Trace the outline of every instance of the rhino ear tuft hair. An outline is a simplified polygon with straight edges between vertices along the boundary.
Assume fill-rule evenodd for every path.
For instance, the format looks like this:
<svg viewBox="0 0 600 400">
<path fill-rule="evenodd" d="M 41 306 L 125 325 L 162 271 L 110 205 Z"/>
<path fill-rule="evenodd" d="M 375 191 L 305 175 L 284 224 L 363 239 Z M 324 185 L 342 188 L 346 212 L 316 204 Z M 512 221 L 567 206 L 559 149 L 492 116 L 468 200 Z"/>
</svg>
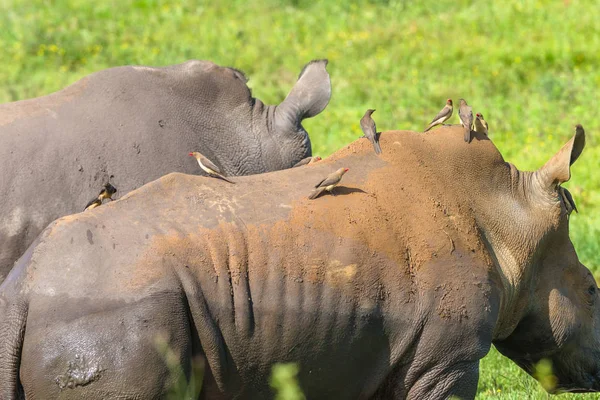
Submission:
<svg viewBox="0 0 600 400">
<path fill-rule="evenodd" d="M 570 180 L 570 167 L 578 158 L 581 154 L 585 145 L 585 134 L 583 129 L 577 131 L 575 135 L 541 168 L 536 172 L 540 180 L 544 186 L 550 189 L 555 189 L 559 185 Z"/>
<path fill-rule="evenodd" d="M 250 80 L 249 79 L 244 73 L 244 72 L 238 69 L 231 67 L 226 67 L 233 71 L 234 76 L 239 79 L 245 83 L 246 83 Z"/>
</svg>

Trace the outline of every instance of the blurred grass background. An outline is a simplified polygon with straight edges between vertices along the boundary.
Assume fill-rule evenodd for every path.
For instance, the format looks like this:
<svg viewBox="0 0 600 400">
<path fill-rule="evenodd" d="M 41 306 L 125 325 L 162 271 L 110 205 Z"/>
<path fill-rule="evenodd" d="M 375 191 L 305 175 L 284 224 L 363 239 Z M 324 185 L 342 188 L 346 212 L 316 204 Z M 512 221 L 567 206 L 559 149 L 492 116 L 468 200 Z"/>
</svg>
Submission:
<svg viewBox="0 0 600 400">
<path fill-rule="evenodd" d="M 377 108 L 375 116 L 379 130 L 400 129 L 421 130 L 449 98 L 463 97 L 489 121 L 491 138 L 508 161 L 515 163 L 520 169 L 537 169 L 572 136 L 574 123 L 581 122 L 587 130 L 587 147 L 581 159 L 575 164 L 571 181 L 565 185 L 573 194 L 581 214 L 572 216 L 571 235 L 581 260 L 600 276 L 600 247 L 596 239 L 600 231 L 600 181 L 593 171 L 597 171 L 600 149 L 598 138 L 599 119 L 593 116 L 599 102 L 600 62 L 600 8 L 594 0 L 507 0 L 500 2 L 489 0 L 380 0 L 343 2 L 310 0 L 190 1 L 129 0 L 94 2 L 86 0 L 0 0 L 0 103 L 44 95 L 60 89 L 93 71 L 126 64 L 161 66 L 183 62 L 188 59 L 206 59 L 246 71 L 255 96 L 268 103 L 279 103 L 291 88 L 304 63 L 316 58 L 328 58 L 334 96 L 325 112 L 304 124 L 311 136 L 314 153 L 325 156 L 361 135 L 358 122 L 366 108 Z M 538 384 L 493 350 L 483 362 L 478 399 L 546 399 Z M 593 396 L 571 395 L 562 398 L 597 398 Z"/>
</svg>

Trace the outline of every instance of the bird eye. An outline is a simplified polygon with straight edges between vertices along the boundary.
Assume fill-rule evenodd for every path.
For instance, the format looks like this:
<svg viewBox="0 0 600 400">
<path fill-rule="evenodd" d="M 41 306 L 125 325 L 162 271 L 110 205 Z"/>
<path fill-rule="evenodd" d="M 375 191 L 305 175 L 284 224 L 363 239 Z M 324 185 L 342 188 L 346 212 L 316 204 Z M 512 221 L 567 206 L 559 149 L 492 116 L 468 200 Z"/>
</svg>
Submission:
<svg viewBox="0 0 600 400">
<path fill-rule="evenodd" d="M 588 288 L 588 294 L 592 296 L 596 294 L 596 286 L 592 285 Z"/>
</svg>

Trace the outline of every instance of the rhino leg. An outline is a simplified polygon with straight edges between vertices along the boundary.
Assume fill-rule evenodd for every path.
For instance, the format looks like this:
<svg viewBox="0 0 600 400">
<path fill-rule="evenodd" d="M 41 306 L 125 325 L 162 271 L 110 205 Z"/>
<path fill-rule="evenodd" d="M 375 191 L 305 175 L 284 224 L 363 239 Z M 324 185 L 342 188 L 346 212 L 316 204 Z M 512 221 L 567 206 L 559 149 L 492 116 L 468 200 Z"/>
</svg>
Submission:
<svg viewBox="0 0 600 400">
<path fill-rule="evenodd" d="M 464 400 L 474 399 L 476 394 L 479 375 L 479 361 L 460 362 L 446 367 L 438 366 L 432 368 L 418 379 L 415 385 L 414 384 L 408 393 L 407 399 L 445 399 L 453 397 Z"/>
<path fill-rule="evenodd" d="M 476 394 L 479 374 L 479 361 L 458 362 L 450 365 L 433 365 L 414 380 L 414 375 L 419 374 L 416 370 L 410 371 L 410 364 L 408 370 L 402 368 L 391 375 L 369 400 L 386 400 L 390 399 L 399 400 L 409 399 L 418 400 L 424 399 L 431 400 L 454 398 L 463 400 L 474 399 Z"/>
<path fill-rule="evenodd" d="M 187 304 L 183 295 L 178 292 L 165 291 L 144 296 L 140 299 L 110 299 L 110 295 L 103 299 L 77 299 L 67 296 L 35 296 L 30 302 L 27 330 L 23 345 L 21 369 L 21 379 L 25 394 L 37 398 L 91 399 L 120 398 L 161 398 L 174 391 L 179 394 L 188 390 L 187 383 L 194 374 L 193 365 L 202 365 L 200 348 L 195 358 Z"/>
<path fill-rule="evenodd" d="M 27 306 L 25 302 L 20 300 L 6 300 L 2 298 L 0 308 L 0 338 L 2 345 L 0 348 L 0 399 L 15 399 L 22 398 L 22 389 L 19 384 L 19 372 L 21 351 L 25 329 L 25 325 L 27 317 Z"/>
</svg>

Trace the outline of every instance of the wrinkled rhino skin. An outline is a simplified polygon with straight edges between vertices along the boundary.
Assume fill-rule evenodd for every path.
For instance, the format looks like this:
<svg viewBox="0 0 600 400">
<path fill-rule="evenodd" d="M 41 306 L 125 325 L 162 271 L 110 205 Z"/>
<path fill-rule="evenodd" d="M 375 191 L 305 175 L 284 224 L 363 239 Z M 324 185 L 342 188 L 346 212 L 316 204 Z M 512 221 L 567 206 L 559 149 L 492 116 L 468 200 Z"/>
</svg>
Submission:
<svg viewBox="0 0 600 400">
<path fill-rule="evenodd" d="M 315 61 L 306 65 L 288 96 L 281 104 L 270 106 L 253 97 L 243 74 L 235 69 L 219 66 L 209 61 L 192 60 L 182 64 L 159 68 L 128 66 L 108 69 L 88 76 L 59 92 L 39 98 L 0 105 L 0 248 L 0 282 L 34 239 L 50 222 L 62 216 L 82 211 L 89 200 L 94 198 L 108 179 L 117 187 L 119 197 L 170 172 L 202 174 L 198 164 L 187 154 L 191 151 L 200 151 L 228 175 L 246 175 L 288 168 L 311 153 L 311 144 L 307 133 L 302 126 L 302 120 L 316 115 L 326 107 L 331 94 L 331 84 L 326 68 L 326 60 Z"/>
<path fill-rule="evenodd" d="M 582 140 L 573 138 L 537 172 L 522 172 L 505 162 L 489 138 L 477 133 L 470 144 L 464 143 L 462 127 L 443 127 L 432 133 L 386 132 L 381 134 L 382 155 L 376 157 L 368 140 L 359 140 L 321 162 L 305 167 L 241 178 L 235 186 L 215 179 L 174 173 L 146 185 L 119 200 L 89 212 L 65 217 L 51 224 L 21 258 L 0 288 L 0 398 L 11 399 L 23 393 L 30 398 L 157 398 L 165 395 L 177 375 L 166 367 L 157 343 L 165 340 L 186 376 L 205 374 L 200 399 L 273 398 L 267 380 L 275 362 L 299 362 L 301 385 L 308 399 L 442 399 L 452 395 L 472 400 L 477 388 L 479 361 L 496 342 L 524 368 L 545 356 L 554 362 L 560 387 L 597 391 L 598 347 L 599 305 L 589 288 L 595 285 L 589 271 L 579 262 L 568 236 L 568 211 L 556 187 L 570 177 L 569 166 L 583 150 Z M 316 182 L 339 167 L 350 167 L 335 195 L 306 200 Z M 85 360 L 87 368 L 77 376 L 99 376 L 83 385 L 60 388 L 56 380 L 74 367 L 76 359 Z M 533 327 L 542 342 L 521 347 L 522 334 Z"/>
</svg>

